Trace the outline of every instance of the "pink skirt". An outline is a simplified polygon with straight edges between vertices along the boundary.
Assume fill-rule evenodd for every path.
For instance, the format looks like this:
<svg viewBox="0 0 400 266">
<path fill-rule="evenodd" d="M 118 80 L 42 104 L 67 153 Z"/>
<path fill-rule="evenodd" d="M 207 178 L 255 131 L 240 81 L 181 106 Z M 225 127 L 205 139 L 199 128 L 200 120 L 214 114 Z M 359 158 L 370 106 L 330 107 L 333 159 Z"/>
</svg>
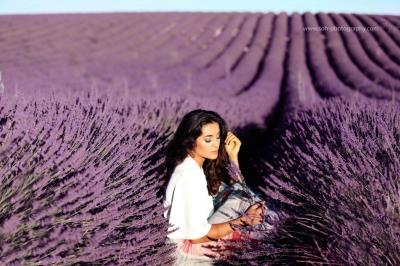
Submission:
<svg viewBox="0 0 400 266">
<path fill-rule="evenodd" d="M 221 240 L 227 240 L 227 239 L 240 241 L 244 236 L 243 233 L 237 230 L 222 238 L 217 241 L 211 241 L 203 243 L 193 244 L 187 239 L 177 241 L 176 260 L 175 265 L 212 265 L 212 261 L 219 258 L 220 254 L 211 250 L 209 247 L 223 247 L 225 243 Z M 214 258 L 211 258 L 206 255 L 214 256 Z"/>
</svg>

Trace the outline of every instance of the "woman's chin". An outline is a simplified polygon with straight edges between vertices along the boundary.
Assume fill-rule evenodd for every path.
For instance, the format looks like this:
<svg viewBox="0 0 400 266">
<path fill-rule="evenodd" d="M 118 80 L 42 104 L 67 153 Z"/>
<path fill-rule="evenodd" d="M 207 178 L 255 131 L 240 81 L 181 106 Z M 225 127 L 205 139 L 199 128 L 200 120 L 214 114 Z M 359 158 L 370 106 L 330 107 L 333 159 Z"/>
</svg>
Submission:
<svg viewBox="0 0 400 266">
<path fill-rule="evenodd" d="M 208 158 L 211 160 L 216 160 L 218 158 L 218 154 L 214 155 L 213 155 Z"/>
</svg>

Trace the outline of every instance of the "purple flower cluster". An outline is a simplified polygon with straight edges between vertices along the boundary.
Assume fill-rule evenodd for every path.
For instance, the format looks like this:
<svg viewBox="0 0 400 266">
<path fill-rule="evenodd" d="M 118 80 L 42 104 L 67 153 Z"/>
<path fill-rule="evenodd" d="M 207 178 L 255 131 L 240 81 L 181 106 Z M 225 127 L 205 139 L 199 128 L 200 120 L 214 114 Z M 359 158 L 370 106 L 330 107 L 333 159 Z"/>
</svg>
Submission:
<svg viewBox="0 0 400 266">
<path fill-rule="evenodd" d="M 76 101 L 34 101 L 22 104 L 2 99 L 0 117 L 1 152 L 0 157 L 0 210 L 0 262 L 5 265 L 17 265 L 28 263 L 51 265 L 56 264 L 90 263 L 96 265 L 116 264 L 139 265 L 169 264 L 174 246 L 164 244 L 168 225 L 163 217 L 162 197 L 157 194 L 162 181 L 160 176 L 164 157 L 160 152 L 165 145 L 172 128 L 178 121 L 176 115 L 183 112 L 178 101 L 134 100 L 128 105 L 114 105 L 105 100 L 90 101 L 77 98 Z M 162 111 L 163 117 L 157 116 Z"/>
<path fill-rule="evenodd" d="M 400 166 L 399 162 L 400 146 L 400 107 L 396 104 L 380 101 L 349 101 L 337 98 L 306 112 L 298 113 L 296 118 L 285 130 L 271 151 L 274 155 L 272 161 L 265 161 L 261 170 L 265 175 L 265 187 L 261 188 L 267 197 L 278 200 L 291 217 L 281 226 L 276 247 L 286 246 L 277 258 L 287 258 L 288 262 L 351 265 L 396 265 L 400 263 L 400 197 L 399 192 Z"/>
</svg>

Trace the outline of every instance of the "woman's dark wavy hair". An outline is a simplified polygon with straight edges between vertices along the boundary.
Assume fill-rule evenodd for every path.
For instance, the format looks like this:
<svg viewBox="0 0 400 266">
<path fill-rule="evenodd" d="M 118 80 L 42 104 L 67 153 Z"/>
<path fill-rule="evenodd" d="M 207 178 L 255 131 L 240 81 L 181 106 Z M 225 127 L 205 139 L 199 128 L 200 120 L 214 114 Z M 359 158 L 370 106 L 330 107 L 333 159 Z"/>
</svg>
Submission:
<svg viewBox="0 0 400 266">
<path fill-rule="evenodd" d="M 221 143 L 219 147 L 218 155 L 217 159 L 213 160 L 206 159 L 203 165 L 203 168 L 206 176 L 209 195 L 215 195 L 218 191 L 218 190 L 222 180 L 227 184 L 231 185 L 231 180 L 227 168 L 229 162 L 229 158 L 226 152 L 224 142 L 227 136 L 228 128 L 227 124 L 221 116 L 215 112 L 200 109 L 196 109 L 186 114 L 183 118 L 171 140 L 166 147 L 166 175 L 167 183 L 176 166 L 183 161 L 194 147 L 195 140 L 202 134 L 201 130 L 203 125 L 215 122 L 219 124 Z"/>
</svg>

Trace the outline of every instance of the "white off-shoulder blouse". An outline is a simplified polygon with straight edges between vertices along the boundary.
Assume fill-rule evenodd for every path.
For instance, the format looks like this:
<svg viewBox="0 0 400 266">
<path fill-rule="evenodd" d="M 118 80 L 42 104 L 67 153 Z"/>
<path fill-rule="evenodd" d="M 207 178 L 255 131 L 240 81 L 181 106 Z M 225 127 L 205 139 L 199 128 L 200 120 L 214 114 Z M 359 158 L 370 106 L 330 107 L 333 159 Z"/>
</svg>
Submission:
<svg viewBox="0 0 400 266">
<path fill-rule="evenodd" d="M 209 231 L 212 225 L 206 220 L 213 212 L 214 208 L 213 203 L 213 197 L 208 194 L 206 177 L 202 168 L 189 154 L 174 170 L 168 183 L 165 196 L 164 205 L 167 209 L 163 216 L 168 219 L 171 226 L 168 231 L 178 229 L 168 234 L 168 238 L 172 240 L 195 239 L 205 236 Z"/>
</svg>

